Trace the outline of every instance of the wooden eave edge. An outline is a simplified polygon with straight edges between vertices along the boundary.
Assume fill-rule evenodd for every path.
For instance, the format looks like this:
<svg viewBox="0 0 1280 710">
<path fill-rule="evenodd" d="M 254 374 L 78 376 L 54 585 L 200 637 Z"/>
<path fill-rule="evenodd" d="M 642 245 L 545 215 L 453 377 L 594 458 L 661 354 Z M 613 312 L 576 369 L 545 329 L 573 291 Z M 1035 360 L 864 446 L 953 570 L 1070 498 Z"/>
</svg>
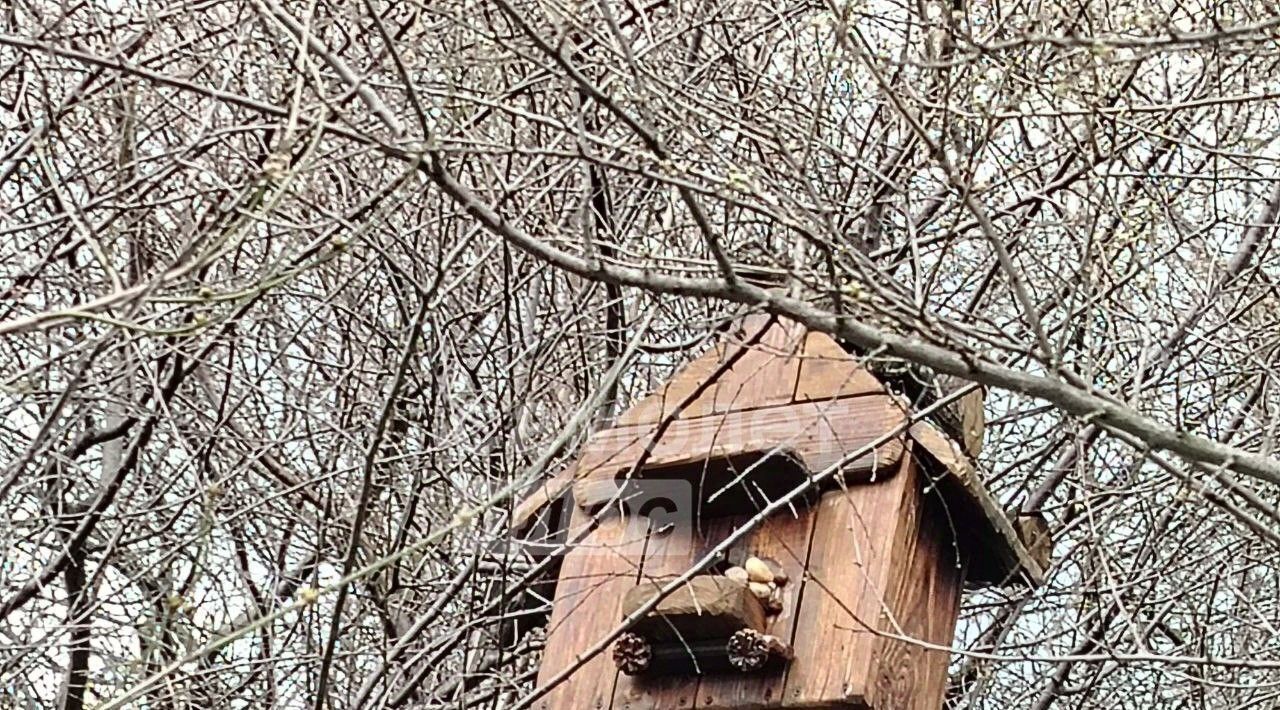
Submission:
<svg viewBox="0 0 1280 710">
<path fill-rule="evenodd" d="M 559 472 L 539 484 L 514 507 L 509 530 L 518 534 L 524 532 L 532 521 L 547 507 L 563 496 L 572 486 L 576 478 L 576 461 L 563 466 Z"/>
<path fill-rule="evenodd" d="M 981 481 L 974 466 L 949 438 L 927 421 L 917 421 L 908 428 L 908 437 L 923 449 L 924 453 L 941 468 L 964 499 L 960 501 L 948 501 L 949 505 L 961 504 L 978 513 L 976 517 L 988 527 L 974 535 L 961 531 L 961 535 L 976 537 L 983 542 L 981 553 L 997 555 L 999 574 L 971 580 L 985 584 L 999 584 L 1005 581 L 1012 582 L 1022 579 L 1032 587 L 1043 586 L 1046 570 L 1024 543 L 1008 516 Z M 993 544 L 999 549 L 990 549 Z"/>
</svg>

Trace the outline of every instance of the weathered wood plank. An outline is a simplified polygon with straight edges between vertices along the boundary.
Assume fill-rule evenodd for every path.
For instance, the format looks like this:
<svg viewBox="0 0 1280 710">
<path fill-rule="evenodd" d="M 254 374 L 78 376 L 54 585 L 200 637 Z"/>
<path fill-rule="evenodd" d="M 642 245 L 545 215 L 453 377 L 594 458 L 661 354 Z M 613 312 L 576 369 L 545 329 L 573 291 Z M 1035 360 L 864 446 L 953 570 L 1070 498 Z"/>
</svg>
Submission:
<svg viewBox="0 0 1280 710">
<path fill-rule="evenodd" d="M 736 346 L 724 343 L 718 343 L 705 353 L 683 367 L 668 381 L 625 411 L 614 422 L 615 427 L 657 423 L 669 414 L 722 365 Z M 715 384 L 682 411 L 682 415 L 687 417 L 711 413 L 711 406 L 714 402 Z"/>
<path fill-rule="evenodd" d="M 944 502 L 936 490 L 922 492 L 922 482 L 915 476 L 910 476 L 917 481 L 904 502 L 902 523 L 897 530 L 893 549 L 889 584 L 877 626 L 886 634 L 878 638 L 873 653 L 874 674 L 870 686 L 871 706 L 878 709 L 933 710 L 942 707 L 948 680 L 949 651 L 926 647 L 917 641 L 937 646 L 950 647 L 959 610 L 964 564 L 953 541 L 954 536 Z"/>
<path fill-rule="evenodd" d="M 984 444 L 985 428 L 985 391 L 981 386 L 939 408 L 934 417 L 946 432 L 956 438 L 964 451 L 971 457 L 975 459 L 980 455 Z M 933 386 L 937 398 L 943 397 L 971 384 L 970 382 L 950 375 L 936 374 L 933 380 Z"/>
<path fill-rule="evenodd" d="M 797 323 L 779 321 L 770 326 L 761 337 L 718 381 L 712 411 L 716 413 L 788 403 L 792 401 L 801 365 L 800 355 L 804 340 L 802 328 Z"/>
<path fill-rule="evenodd" d="M 766 619 L 766 632 L 793 645 L 795 625 L 801 606 L 801 589 L 810 550 L 815 514 L 815 508 L 801 508 L 796 513 L 782 512 L 763 522 L 735 552 L 735 556 L 755 556 L 766 561 L 786 575 L 788 581 L 781 587 L 782 611 Z M 704 677 L 699 685 L 697 707 L 701 710 L 749 710 L 779 706 L 786 679 L 785 672 L 750 676 L 730 676 Z"/>
<path fill-rule="evenodd" d="M 701 522 L 690 517 L 677 524 L 669 532 L 653 537 L 644 557 L 644 584 L 655 582 L 664 584 L 688 570 L 695 562 L 709 553 L 742 518 L 734 517 L 716 518 Z M 697 679 L 689 677 L 634 677 L 619 675 L 613 701 L 613 710 L 681 710 L 694 707 L 698 685 Z"/>
<path fill-rule="evenodd" d="M 801 402 L 867 394 L 884 394 L 886 390 L 877 378 L 865 369 L 832 338 L 825 333 L 809 332 L 805 337 L 794 401 Z"/>
<path fill-rule="evenodd" d="M 735 324 L 724 338 L 696 359 L 680 368 L 670 379 L 653 392 L 621 414 L 615 421 L 615 426 L 627 426 L 639 424 L 654 424 L 661 421 L 673 412 L 677 406 L 697 390 L 733 356 L 742 349 L 743 344 L 756 338 L 769 323 L 769 317 L 762 315 L 750 316 Z M 718 382 L 705 389 L 699 397 L 687 404 L 680 414 L 681 418 L 689 418 L 713 413 L 717 395 Z"/>
<path fill-rule="evenodd" d="M 679 419 L 694 419 L 728 411 L 766 408 L 793 401 L 802 402 L 885 392 L 883 386 L 827 334 L 805 331 L 801 325 L 788 321 L 771 322 L 767 316 L 754 315 L 740 321 L 725 340 L 679 370 L 673 378 L 622 414 L 603 440 L 599 434 L 587 447 L 607 446 L 608 437 L 615 441 L 642 436 L 713 375 L 730 356 L 741 351 L 744 343 L 759 338 L 742 358 L 681 411 Z M 543 508 L 571 487 L 579 467 L 570 465 L 536 488 L 517 505 L 513 513 L 513 529 L 522 529 Z"/>
<path fill-rule="evenodd" d="M 680 404 L 700 388 L 732 358 L 736 358 L 730 367 L 719 374 L 715 381 L 681 409 L 679 418 L 693 418 L 731 410 L 783 404 L 791 401 L 800 367 L 799 355 L 803 345 L 803 329 L 792 321 L 770 320 L 768 316 L 749 316 L 734 327 L 732 334 L 681 369 L 656 391 L 631 407 L 617 418 L 615 426 L 656 423 L 671 415 Z"/>
<path fill-rule="evenodd" d="M 546 644 L 538 679 L 539 688 L 574 663 L 577 656 L 600 640 L 621 621 L 621 603 L 626 590 L 635 585 L 646 541 L 647 526 L 616 516 L 610 516 L 568 552 L 561 567 L 555 603 L 548 626 Z M 606 651 L 588 660 L 567 679 L 538 701 L 536 707 L 542 710 L 564 710 L 568 708 L 609 708 L 617 671 Z M 575 506 L 570 525 L 570 540 L 590 523 L 591 516 Z"/>
<path fill-rule="evenodd" d="M 910 457 L 903 456 L 897 474 L 877 484 L 853 486 L 824 494 L 817 507 L 813 542 L 794 635 L 795 657 L 786 679 L 783 704 L 788 707 L 824 707 L 867 702 L 878 618 L 890 577 L 892 544 L 899 534 L 911 490 L 917 485 Z"/>
</svg>

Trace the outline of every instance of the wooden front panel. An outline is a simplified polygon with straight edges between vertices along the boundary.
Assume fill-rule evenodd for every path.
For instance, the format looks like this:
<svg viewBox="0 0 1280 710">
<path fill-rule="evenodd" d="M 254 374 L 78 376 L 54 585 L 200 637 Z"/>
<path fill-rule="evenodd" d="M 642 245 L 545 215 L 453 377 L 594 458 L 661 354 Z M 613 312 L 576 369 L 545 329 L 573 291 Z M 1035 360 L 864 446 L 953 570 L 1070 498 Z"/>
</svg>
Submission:
<svg viewBox="0 0 1280 710">
<path fill-rule="evenodd" d="M 884 394 L 885 390 L 882 384 L 853 358 L 833 339 L 824 333 L 813 332 L 806 335 L 803 349 L 800 359 L 800 367 L 794 401 L 799 402 L 869 394 Z"/>
<path fill-rule="evenodd" d="M 764 333 L 760 340 L 736 361 L 730 371 L 717 380 L 712 411 L 716 413 L 790 403 L 795 392 L 800 366 L 799 355 L 803 346 L 803 328 L 797 324 L 778 322 Z"/>
<path fill-rule="evenodd" d="M 718 343 L 700 357 L 682 367 L 674 377 L 621 414 L 613 424 L 620 427 L 642 424 L 656 424 L 672 414 L 684 402 L 682 416 L 696 416 L 710 414 L 715 400 L 715 382 L 703 388 L 703 383 L 721 369 L 731 355 L 741 349 L 739 345 Z M 686 402 L 700 387 L 703 391 L 697 398 Z"/>
<path fill-rule="evenodd" d="M 962 573 L 946 512 L 935 493 L 924 493 L 924 479 L 910 455 L 905 455 L 896 474 L 873 484 L 856 485 L 826 493 L 813 507 L 775 515 L 729 550 L 733 562 L 754 555 L 781 566 L 791 579 L 785 587 L 784 614 L 771 619 L 767 631 L 793 643 L 796 656 L 784 673 L 750 676 L 732 674 L 635 679 L 617 673 L 607 652 L 585 664 L 567 683 L 537 705 L 546 710 L 739 710 L 771 708 L 872 708 L 878 710 L 937 710 L 946 690 L 948 654 L 959 604 Z M 667 535 L 645 536 L 646 522 L 607 522 L 581 546 L 564 562 L 540 682 L 544 683 L 621 622 L 621 598 L 641 580 L 667 581 L 684 572 L 746 520 L 744 516 L 711 519 L 699 526 L 686 523 Z M 906 639 L 919 639 L 944 648 L 932 650 Z M 600 555 L 600 549 L 613 549 L 618 555 Z M 577 509 L 576 521 L 586 516 Z"/>
<path fill-rule="evenodd" d="M 727 674 L 657 678 L 635 678 L 619 675 L 613 706 L 614 710 L 682 710 L 695 707 L 701 710 L 743 710 L 780 706 L 785 674 L 774 673 L 754 675 Z M 783 587 L 783 612 L 767 618 L 765 631 L 790 642 L 798 609 L 804 566 L 808 556 L 813 517 L 811 509 L 801 508 L 796 516 L 785 512 L 768 519 L 732 547 L 729 553 L 729 560 L 738 561 L 754 555 L 785 571 L 791 581 Z M 683 573 L 748 520 L 749 516 L 713 518 L 699 525 L 651 541 L 647 549 L 644 566 L 646 579 L 670 580 Z"/>
<path fill-rule="evenodd" d="M 744 322 L 738 335 L 714 346 L 700 357 L 681 368 L 672 379 L 623 413 L 615 422 L 616 426 L 656 423 L 673 414 L 681 402 L 686 403 L 678 418 L 694 418 L 727 411 L 868 394 L 883 394 L 886 389 L 830 336 L 819 332 L 807 332 L 801 325 L 787 321 L 776 322 L 762 334 L 759 329 L 769 321 L 766 317 L 755 317 Z M 697 398 L 684 402 L 715 373 L 720 373 L 715 382 L 704 388 Z M 754 341 L 744 352 L 743 343 Z M 732 359 L 731 367 L 723 368 Z"/>
</svg>

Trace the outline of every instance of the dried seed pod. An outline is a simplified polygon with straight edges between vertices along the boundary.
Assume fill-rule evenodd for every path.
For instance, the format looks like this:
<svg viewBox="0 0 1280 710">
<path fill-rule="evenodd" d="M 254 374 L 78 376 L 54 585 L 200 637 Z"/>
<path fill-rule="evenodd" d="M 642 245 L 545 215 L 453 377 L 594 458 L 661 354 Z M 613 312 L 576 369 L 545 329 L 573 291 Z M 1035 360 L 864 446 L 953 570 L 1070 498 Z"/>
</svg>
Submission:
<svg viewBox="0 0 1280 710">
<path fill-rule="evenodd" d="M 752 594 L 762 601 L 765 601 L 772 595 L 773 591 L 767 584 L 751 581 L 748 586 Z"/>
<path fill-rule="evenodd" d="M 734 566 L 725 570 L 723 576 L 738 582 L 745 584 L 750 581 L 748 572 L 743 567 Z"/>
<path fill-rule="evenodd" d="M 758 558 L 754 557 L 750 557 L 744 562 L 744 567 L 751 581 L 761 583 L 768 583 L 774 581 L 774 573 L 767 564 Z"/>
</svg>

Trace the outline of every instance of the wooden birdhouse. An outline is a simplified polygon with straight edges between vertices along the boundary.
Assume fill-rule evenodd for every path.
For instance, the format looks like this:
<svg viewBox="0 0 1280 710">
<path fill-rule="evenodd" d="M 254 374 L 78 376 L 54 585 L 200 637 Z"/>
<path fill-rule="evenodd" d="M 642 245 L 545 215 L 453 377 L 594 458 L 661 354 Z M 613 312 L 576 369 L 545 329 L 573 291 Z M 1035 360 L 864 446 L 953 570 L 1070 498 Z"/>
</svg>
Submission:
<svg viewBox="0 0 1280 710">
<path fill-rule="evenodd" d="M 1008 518 L 985 490 L 970 459 L 981 442 L 981 394 L 950 407 L 952 427 L 917 418 L 908 403 L 829 336 L 761 316 L 743 321 L 714 349 L 682 368 L 674 378 L 589 440 L 576 462 L 516 509 L 517 524 L 527 523 L 563 491 L 571 488 L 566 551 L 560 567 L 538 683 L 545 692 L 534 705 L 547 710 L 717 708 L 940 708 L 946 688 L 948 659 L 963 585 L 1040 584 L 1047 561 L 1048 541 L 1041 521 Z"/>
</svg>

